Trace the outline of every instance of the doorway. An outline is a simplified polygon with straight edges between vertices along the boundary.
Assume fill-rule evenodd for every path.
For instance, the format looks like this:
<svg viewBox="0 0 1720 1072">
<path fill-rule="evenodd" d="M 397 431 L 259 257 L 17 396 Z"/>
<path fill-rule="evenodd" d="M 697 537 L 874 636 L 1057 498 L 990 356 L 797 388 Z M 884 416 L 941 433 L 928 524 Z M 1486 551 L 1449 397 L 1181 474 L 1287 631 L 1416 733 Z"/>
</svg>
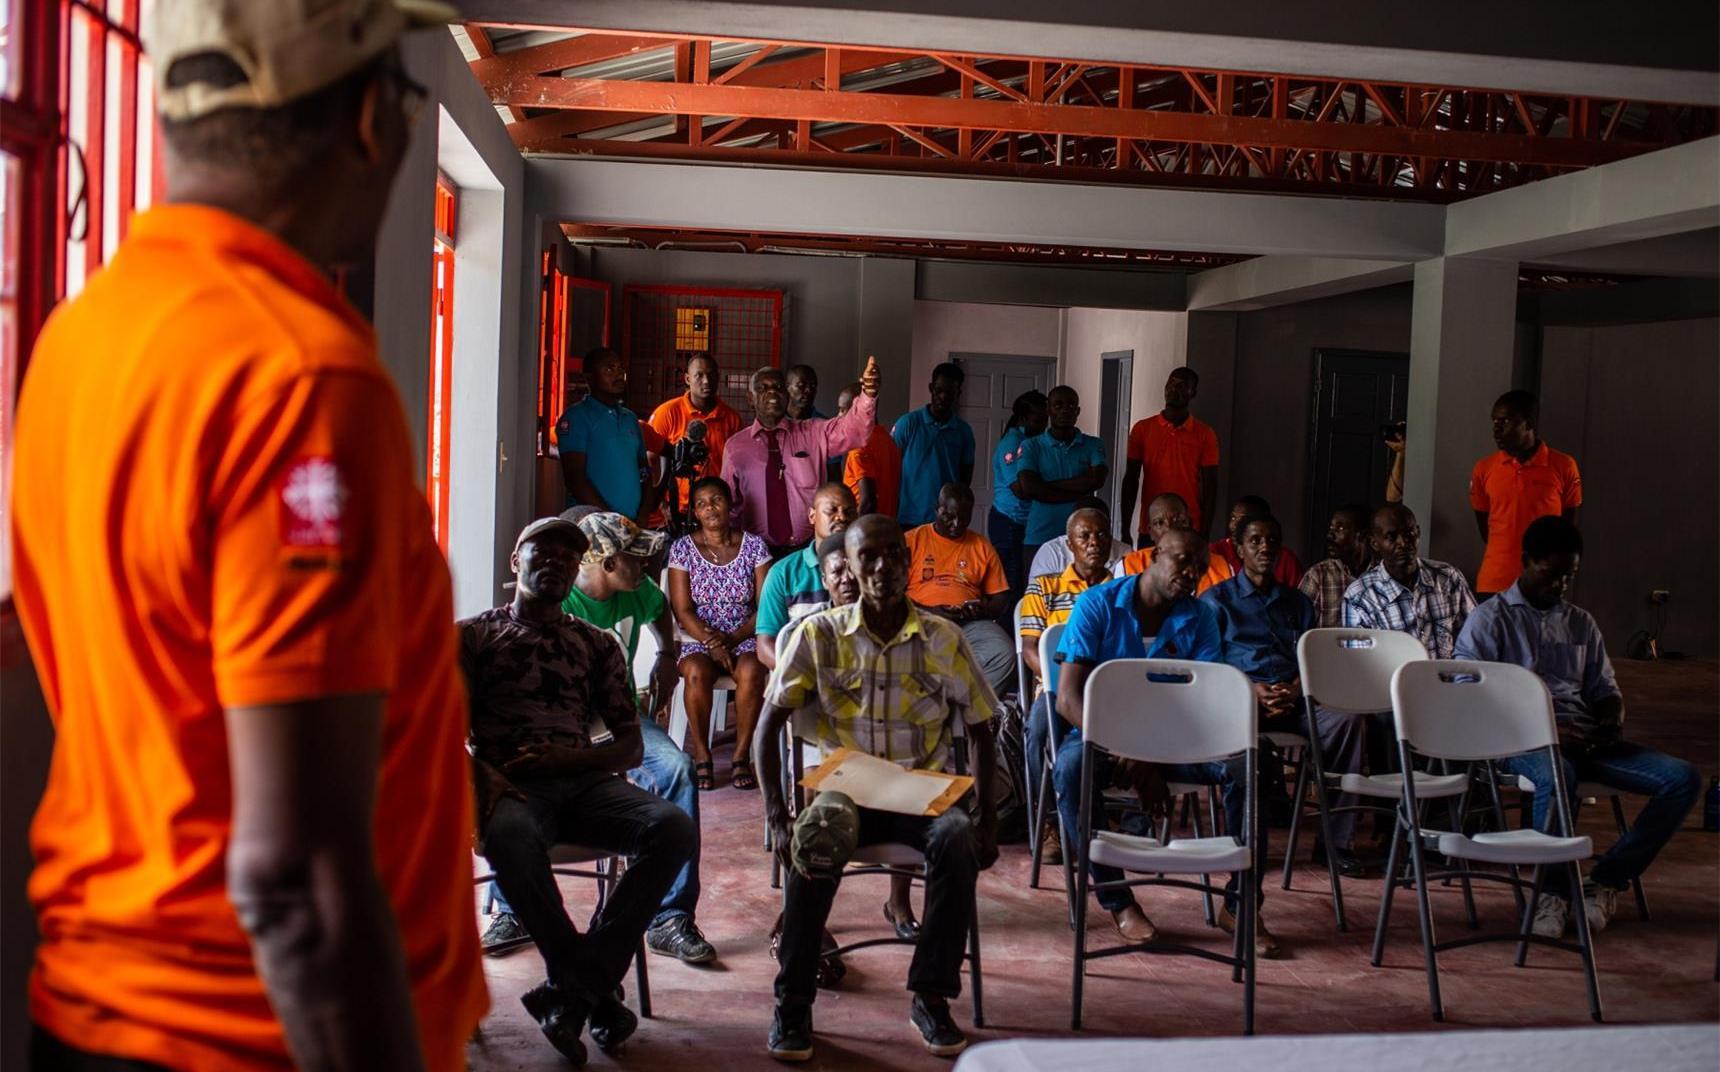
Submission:
<svg viewBox="0 0 1720 1072">
<path fill-rule="evenodd" d="M 1393 455 L 1382 439 L 1382 426 L 1403 420 L 1407 404 L 1409 355 L 1400 353 L 1331 349 L 1314 350 L 1315 373 L 1309 495 L 1304 546 L 1310 563 L 1324 557 L 1326 527 L 1334 508 L 1351 503 L 1369 505 L 1383 501 Z"/>
<path fill-rule="evenodd" d="M 1100 411 L 1098 425 L 1099 435 L 1109 449 L 1109 479 L 1102 496 L 1114 511 L 1121 498 L 1121 486 L 1126 463 L 1127 445 L 1132 416 L 1132 380 L 1133 350 L 1102 352 Z"/>
<path fill-rule="evenodd" d="M 1055 371 L 1055 357 L 1045 356 L 988 354 L 951 352 L 947 358 L 962 367 L 965 374 L 963 389 L 957 405 L 957 414 L 971 425 L 976 440 L 973 488 L 975 499 L 975 524 L 982 532 L 993 496 L 991 458 L 1000 437 L 1012 413 L 1013 402 L 1021 394 L 1031 390 L 1048 391 Z"/>
</svg>

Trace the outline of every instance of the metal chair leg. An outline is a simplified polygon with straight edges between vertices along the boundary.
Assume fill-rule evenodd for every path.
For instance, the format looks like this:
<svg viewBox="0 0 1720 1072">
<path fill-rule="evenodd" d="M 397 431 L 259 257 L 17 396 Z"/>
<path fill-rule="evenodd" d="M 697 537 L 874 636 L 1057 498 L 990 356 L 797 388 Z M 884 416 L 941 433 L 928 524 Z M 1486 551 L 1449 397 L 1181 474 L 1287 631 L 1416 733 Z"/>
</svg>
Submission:
<svg viewBox="0 0 1720 1072">
<path fill-rule="evenodd" d="M 646 960 L 647 950 L 642 936 L 635 954 L 635 976 L 639 1017 L 647 1019 L 653 1018 Z"/>
<path fill-rule="evenodd" d="M 1574 922 L 1583 963 L 1591 1018 L 1598 1023 L 1604 1020 L 1598 985 L 1597 970 L 1595 965 L 1592 935 L 1583 905 L 1577 902 L 1573 907 Z M 1580 891 L 1582 880 L 1580 866 L 1574 861 L 1569 864 L 1569 880 L 1572 891 Z"/>
<path fill-rule="evenodd" d="M 1463 893 L 1467 922 L 1471 929 L 1477 929 L 1479 924 L 1471 883 L 1469 878 L 1467 864 L 1460 871 L 1459 879 Z M 1461 834 L 1465 819 L 1462 807 L 1457 804 L 1450 808 L 1455 827 Z M 1452 859 L 1447 857 L 1448 865 Z"/>
<path fill-rule="evenodd" d="M 1185 810 L 1192 811 L 1194 834 L 1197 839 L 1206 836 L 1203 832 L 1198 799 L 1194 800 L 1192 808 L 1189 807 L 1190 799 L 1196 794 L 1187 794 L 1184 799 Z M 1214 905 L 1214 900 L 1210 890 L 1203 890 L 1203 906 L 1205 921 L 1210 928 L 1218 925 Z M 1202 882 L 1210 886 L 1211 876 L 1203 873 Z M 1216 787 L 1208 787 L 1209 798 L 1217 794 Z M 1212 836 L 1218 836 L 1215 832 Z"/>
<path fill-rule="evenodd" d="M 1419 916 L 1425 957 L 1430 999 L 1434 1020 L 1441 1023 L 1444 1018 L 1439 985 L 1437 960 L 1434 948 L 1436 942 L 1431 913 L 1430 896 L 1426 880 L 1420 833 L 1418 829 L 1411 833 L 1410 860 L 1417 890 Z"/>
<path fill-rule="evenodd" d="M 1042 865 L 1043 831 L 1046 820 L 1046 808 L 1048 804 L 1055 808 L 1054 792 L 1051 782 L 1051 768 L 1048 761 L 1041 774 L 1034 800 L 1029 802 L 1030 837 L 1032 841 L 1032 850 L 1030 876 L 1030 888 L 1038 890 Z"/>
<path fill-rule="evenodd" d="M 1297 766 L 1297 773 L 1293 791 L 1294 806 L 1285 849 L 1281 889 L 1290 890 L 1292 868 L 1298 845 L 1301 821 L 1305 810 L 1308 778 L 1310 763 L 1305 749 Z"/>
<path fill-rule="evenodd" d="M 1399 874 L 1399 851 L 1404 839 L 1401 808 L 1394 820 L 1394 828 L 1382 888 L 1381 900 L 1371 959 L 1372 966 L 1379 967 L 1382 961 L 1386 931 L 1395 890 L 1400 881 Z"/>
<path fill-rule="evenodd" d="M 1524 911 L 1523 924 L 1519 932 L 1520 936 L 1529 934 L 1536 909 L 1543 894 L 1544 878 L 1543 869 L 1539 864 L 1534 869 L 1531 893 Z M 1520 939 L 1514 965 L 1520 968 L 1525 966 L 1529 943 Z"/>
<path fill-rule="evenodd" d="M 976 1028 L 984 1027 L 985 1023 L 983 999 L 983 990 L 978 909 L 977 884 L 976 886 L 970 928 L 969 942 L 970 946 L 969 957 L 970 961 L 974 1024 Z"/>
</svg>

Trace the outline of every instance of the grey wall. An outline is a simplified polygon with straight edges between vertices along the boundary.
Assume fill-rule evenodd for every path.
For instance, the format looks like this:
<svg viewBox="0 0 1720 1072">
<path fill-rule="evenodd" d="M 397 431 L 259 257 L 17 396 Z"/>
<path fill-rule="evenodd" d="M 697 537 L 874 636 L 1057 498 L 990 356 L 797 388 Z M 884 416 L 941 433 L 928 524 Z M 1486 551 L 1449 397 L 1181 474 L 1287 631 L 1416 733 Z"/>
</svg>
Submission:
<svg viewBox="0 0 1720 1072">
<path fill-rule="evenodd" d="M 456 609 L 468 614 L 500 602 L 510 548 L 528 505 L 535 412 L 535 331 L 520 331 L 521 319 L 500 313 L 520 306 L 522 276 L 527 278 L 537 245 L 525 241 L 523 161 L 451 37 L 443 32 L 413 35 L 405 44 L 407 64 L 430 93 L 393 191 L 378 246 L 373 316 L 381 357 L 398 387 L 415 452 L 415 473 L 424 472 L 430 352 L 431 248 L 436 173 L 440 166 L 457 185 L 467 184 L 473 196 L 462 199 L 456 235 L 455 375 L 450 560 L 456 581 Z"/>
<path fill-rule="evenodd" d="M 1586 549 L 1574 599 L 1597 617 L 1615 659 L 1621 657 L 1629 636 L 1646 625 L 1647 592 L 1657 588 L 1671 591 L 1664 647 L 1704 658 L 1720 654 L 1720 562 L 1714 555 L 1715 489 L 1720 486 L 1720 423 L 1716 420 L 1720 386 L 1720 320 L 1712 318 L 1602 327 L 1548 327 L 1542 345 L 1542 434 L 1550 444 L 1575 456 L 1582 472 L 1585 498 L 1580 517 Z"/>
<path fill-rule="evenodd" d="M 1323 549 L 1298 546 L 1305 528 L 1314 349 L 1343 348 L 1408 353 L 1410 344 L 1411 287 L 1401 285 L 1309 302 L 1235 314 L 1234 392 L 1230 404 L 1229 434 L 1218 425 L 1221 455 L 1218 512 L 1223 517 L 1236 496 L 1253 493 L 1269 499 L 1296 553 L 1306 561 L 1319 557 Z M 1223 411 L 1223 403 L 1210 397 L 1221 389 L 1203 375 L 1200 394 L 1192 408 L 1203 420 Z"/>
</svg>

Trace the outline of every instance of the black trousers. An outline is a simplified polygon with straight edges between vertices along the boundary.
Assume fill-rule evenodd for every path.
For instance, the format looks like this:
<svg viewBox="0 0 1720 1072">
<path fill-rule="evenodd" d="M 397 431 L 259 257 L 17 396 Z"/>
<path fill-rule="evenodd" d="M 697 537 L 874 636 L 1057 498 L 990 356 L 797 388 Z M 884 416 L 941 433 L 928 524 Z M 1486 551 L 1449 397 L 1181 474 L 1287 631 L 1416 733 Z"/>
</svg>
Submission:
<svg viewBox="0 0 1720 1072">
<path fill-rule="evenodd" d="M 95 1054 L 70 1046 L 38 1025 L 32 1024 L 30 1055 L 31 1072 L 168 1072 L 162 1066 L 138 1060 Z"/>
<path fill-rule="evenodd" d="M 484 853 L 495 872 L 497 884 L 538 947 L 551 981 L 593 1003 L 608 997 L 624 976 L 641 937 L 674 879 L 692 855 L 698 835 L 694 820 L 673 804 L 606 772 L 589 772 L 569 777 L 514 782 L 527 801 L 507 797 L 496 803 L 484 831 Z M 575 844 L 626 856 L 629 864 L 588 933 L 582 935 L 567 914 L 551 866 L 548 849 L 556 843 Z"/>
<path fill-rule="evenodd" d="M 961 994 L 960 968 L 973 920 L 975 889 L 979 872 L 978 845 L 970 818 L 962 808 L 954 807 L 935 819 L 860 808 L 859 846 L 894 842 L 912 846 L 925 853 L 926 881 L 925 911 L 920 935 L 908 973 L 907 990 L 950 999 Z M 783 931 L 779 948 L 780 968 L 774 985 L 777 1002 L 787 1006 L 810 1006 L 815 999 L 817 968 L 821 953 L 821 939 L 840 881 L 807 878 L 792 867 L 787 869 Z"/>
</svg>

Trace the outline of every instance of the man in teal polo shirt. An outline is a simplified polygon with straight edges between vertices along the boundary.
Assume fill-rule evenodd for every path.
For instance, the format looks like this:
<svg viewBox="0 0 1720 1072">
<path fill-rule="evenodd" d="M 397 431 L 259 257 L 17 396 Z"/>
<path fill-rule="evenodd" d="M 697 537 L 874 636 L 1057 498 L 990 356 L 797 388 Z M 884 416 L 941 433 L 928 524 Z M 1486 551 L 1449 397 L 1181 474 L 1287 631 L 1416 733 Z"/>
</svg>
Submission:
<svg viewBox="0 0 1720 1072">
<path fill-rule="evenodd" d="M 830 606 L 816 554 L 817 545 L 828 535 L 846 530 L 858 512 L 852 492 L 841 482 L 827 482 L 816 490 L 808 516 L 813 530 L 813 539 L 806 547 L 787 555 L 772 566 L 760 594 L 755 624 L 759 658 L 767 668 L 774 669 L 776 662 L 776 638 L 798 619 Z"/>
<path fill-rule="evenodd" d="M 933 370 L 927 405 L 901 416 L 892 429 L 892 437 L 902 453 L 902 466 L 898 520 L 904 530 L 930 522 L 934 518 L 942 485 L 952 482 L 971 488 L 976 454 L 976 443 L 972 427 L 954 413 L 965 376 L 959 364 L 944 362 Z"/>
<path fill-rule="evenodd" d="M 569 505 L 593 506 L 640 522 L 656 508 L 656 495 L 646 467 L 646 454 L 638 417 L 625 405 L 626 369 L 621 355 L 606 347 L 598 347 L 586 355 L 584 367 L 591 393 L 586 399 L 567 409 L 556 422 L 556 439 Z"/>
<path fill-rule="evenodd" d="M 1080 432 L 1075 425 L 1081 409 L 1076 390 L 1064 385 L 1053 388 L 1047 396 L 1048 429 L 1023 443 L 1024 456 L 1011 491 L 1031 504 L 1024 537 L 1024 559 L 1030 563 L 1039 546 L 1062 535 L 1077 502 L 1103 488 L 1108 477 L 1107 448 L 1100 438 Z"/>
</svg>

